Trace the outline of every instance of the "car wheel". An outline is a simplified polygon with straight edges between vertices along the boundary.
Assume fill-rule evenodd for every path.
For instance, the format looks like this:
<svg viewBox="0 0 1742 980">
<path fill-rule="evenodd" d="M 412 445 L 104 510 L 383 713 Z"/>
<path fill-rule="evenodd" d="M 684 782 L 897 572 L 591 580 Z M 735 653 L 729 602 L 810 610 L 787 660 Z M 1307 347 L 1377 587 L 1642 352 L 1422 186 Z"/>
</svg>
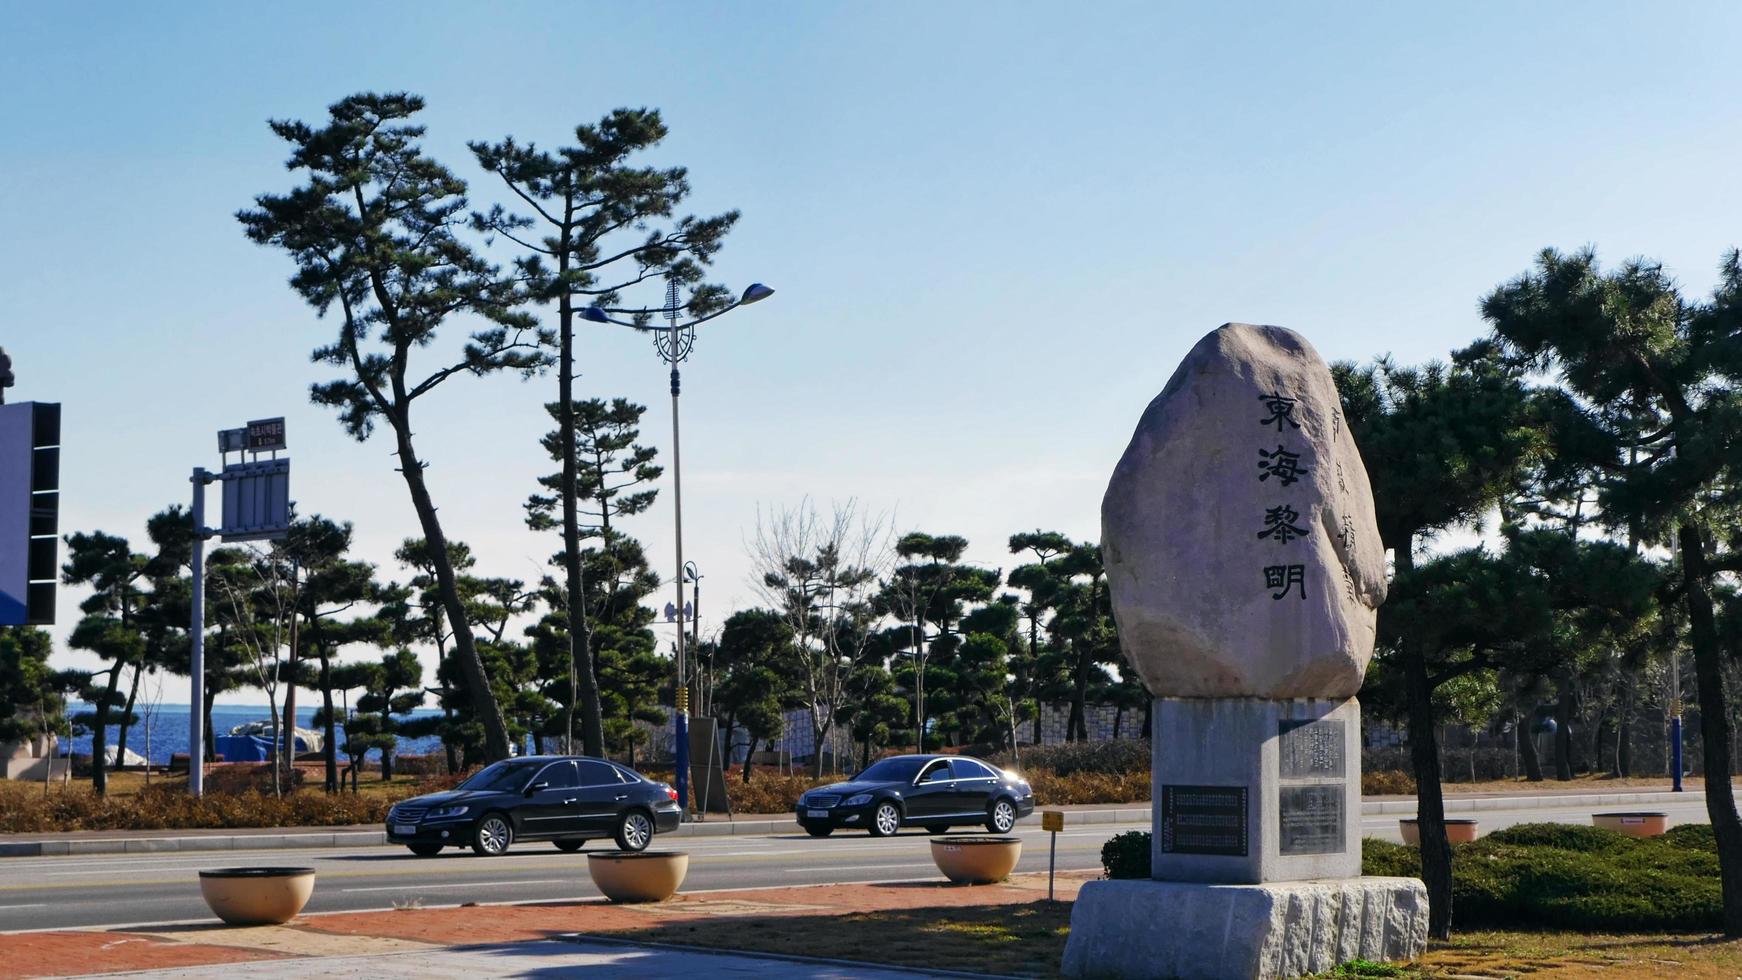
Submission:
<svg viewBox="0 0 1742 980">
<path fill-rule="evenodd" d="M 832 833 L 834 828 L 825 826 L 823 827 L 806 827 L 805 830 L 809 836 L 819 838 L 827 837 Z"/>
<path fill-rule="evenodd" d="M 555 847 L 559 850 L 566 853 L 572 853 L 580 851 L 586 842 L 586 839 L 566 839 L 553 842 Z"/>
<path fill-rule="evenodd" d="M 938 835 L 946 833 L 950 830 L 950 826 L 946 824 L 935 824 L 926 826 L 927 833 L 933 835 Z"/>
<path fill-rule="evenodd" d="M 512 841 L 513 834 L 512 827 L 507 817 L 500 813 L 493 812 L 485 815 L 474 828 L 472 848 L 480 856 L 497 856 L 507 851 Z"/>
<path fill-rule="evenodd" d="M 1016 811 L 1014 806 L 1008 799 L 1001 799 L 992 804 L 986 825 L 991 832 L 998 834 L 1008 834 L 1012 829 L 1016 821 Z"/>
<path fill-rule="evenodd" d="M 895 834 L 901 825 L 901 816 L 899 808 L 893 803 L 887 801 L 879 804 L 875 809 L 869 830 L 872 836 L 879 837 L 886 837 Z"/>
<path fill-rule="evenodd" d="M 615 834 L 616 841 L 620 849 L 624 851 L 636 852 L 644 850 L 650 844 L 655 832 L 652 821 L 643 810 L 633 810 L 621 816 Z"/>
<path fill-rule="evenodd" d="M 421 857 L 431 857 L 437 855 L 444 847 L 439 844 L 420 843 L 407 845 L 408 849 L 414 854 Z"/>
</svg>

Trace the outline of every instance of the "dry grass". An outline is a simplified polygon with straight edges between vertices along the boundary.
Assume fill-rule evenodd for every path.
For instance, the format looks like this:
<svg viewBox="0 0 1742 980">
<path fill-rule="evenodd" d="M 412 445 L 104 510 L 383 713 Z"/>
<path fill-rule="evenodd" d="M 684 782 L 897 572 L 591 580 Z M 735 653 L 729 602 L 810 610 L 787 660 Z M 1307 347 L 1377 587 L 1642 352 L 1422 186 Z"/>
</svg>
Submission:
<svg viewBox="0 0 1742 980">
<path fill-rule="evenodd" d="M 1630 980 L 1668 980 L 1672 978 L 1733 978 L 1742 974 L 1742 942 L 1709 935 L 1643 936 L 1586 935 L 1567 933 L 1475 932 L 1455 935 L 1449 943 L 1434 944 L 1425 958 L 1402 975 L 1408 977 L 1441 978 L 1455 975 L 1505 977 L 1521 976 L 1563 978 L 1626 977 Z"/>
<path fill-rule="evenodd" d="M 1068 933 L 1071 904 L 1038 902 L 1027 904 L 905 909 L 822 916 L 723 917 L 717 920 L 690 920 L 601 934 L 625 939 L 736 950 L 831 958 L 928 969 L 1030 977 L 1055 977 Z"/>
<path fill-rule="evenodd" d="M 0 781 L 0 833 L 35 833 L 84 830 L 137 830 L 330 826 L 379 823 L 393 801 L 435 789 L 437 784 L 402 781 L 382 785 L 379 792 L 327 794 L 317 787 L 305 787 L 281 797 L 252 790 L 239 793 L 210 793 L 197 800 L 187 796 L 185 778 L 154 778 L 148 788 L 139 780 L 111 781 L 110 796 L 98 797 L 83 779 L 68 786 L 54 785 L 45 796 L 42 784 Z"/>
</svg>

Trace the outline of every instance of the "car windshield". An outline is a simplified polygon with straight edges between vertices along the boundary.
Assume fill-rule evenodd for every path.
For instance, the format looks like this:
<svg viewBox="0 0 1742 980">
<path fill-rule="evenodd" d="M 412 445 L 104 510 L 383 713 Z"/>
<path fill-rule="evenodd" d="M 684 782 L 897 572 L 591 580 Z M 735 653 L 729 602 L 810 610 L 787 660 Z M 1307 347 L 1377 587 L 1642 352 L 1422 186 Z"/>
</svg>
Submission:
<svg viewBox="0 0 1742 980">
<path fill-rule="evenodd" d="M 506 761 L 489 765 L 457 785 L 458 790 L 520 792 L 535 769 L 539 768 L 543 763 L 523 761 Z"/>
<path fill-rule="evenodd" d="M 880 782 L 911 782 L 919 772 L 921 768 L 928 760 L 908 757 L 881 760 L 857 775 L 856 780 Z"/>
</svg>

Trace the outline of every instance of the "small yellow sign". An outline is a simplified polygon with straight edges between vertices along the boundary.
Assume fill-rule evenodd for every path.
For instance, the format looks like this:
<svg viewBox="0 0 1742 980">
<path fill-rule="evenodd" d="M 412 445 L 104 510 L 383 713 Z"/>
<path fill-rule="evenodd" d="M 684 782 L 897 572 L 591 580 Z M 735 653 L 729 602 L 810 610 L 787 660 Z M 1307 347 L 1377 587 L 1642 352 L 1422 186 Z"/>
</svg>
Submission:
<svg viewBox="0 0 1742 980">
<path fill-rule="evenodd" d="M 1046 832 L 1061 832 L 1064 827 L 1064 811 L 1042 811 L 1042 829 Z"/>
</svg>

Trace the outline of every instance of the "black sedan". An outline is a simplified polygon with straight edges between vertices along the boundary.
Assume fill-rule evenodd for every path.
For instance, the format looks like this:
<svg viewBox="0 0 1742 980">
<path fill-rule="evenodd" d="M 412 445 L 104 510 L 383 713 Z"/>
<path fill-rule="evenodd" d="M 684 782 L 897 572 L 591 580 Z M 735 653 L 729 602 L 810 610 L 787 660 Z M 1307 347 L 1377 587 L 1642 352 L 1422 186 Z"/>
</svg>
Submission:
<svg viewBox="0 0 1742 980">
<path fill-rule="evenodd" d="M 811 836 L 822 837 L 842 828 L 867 830 L 874 836 L 890 836 L 903 826 L 922 826 L 931 833 L 941 833 L 956 825 L 982 824 L 995 833 L 1009 833 L 1017 820 L 1032 813 L 1035 799 L 1028 781 L 977 759 L 962 756 L 906 755 L 882 759 L 848 781 L 807 791 L 796 804 L 797 823 Z"/>
<path fill-rule="evenodd" d="M 619 848 L 628 851 L 645 850 L 655 834 L 675 830 L 681 821 L 676 792 L 671 787 L 608 761 L 585 757 L 538 756 L 518 758 L 495 763 L 470 776 L 453 790 L 416 797 L 394 804 L 387 817 L 387 841 L 405 845 L 418 856 L 433 856 L 446 847 L 470 846 L 478 855 L 501 855 L 516 841 L 552 841 L 559 850 L 575 852 L 589 839 L 614 837 Z"/>
</svg>

